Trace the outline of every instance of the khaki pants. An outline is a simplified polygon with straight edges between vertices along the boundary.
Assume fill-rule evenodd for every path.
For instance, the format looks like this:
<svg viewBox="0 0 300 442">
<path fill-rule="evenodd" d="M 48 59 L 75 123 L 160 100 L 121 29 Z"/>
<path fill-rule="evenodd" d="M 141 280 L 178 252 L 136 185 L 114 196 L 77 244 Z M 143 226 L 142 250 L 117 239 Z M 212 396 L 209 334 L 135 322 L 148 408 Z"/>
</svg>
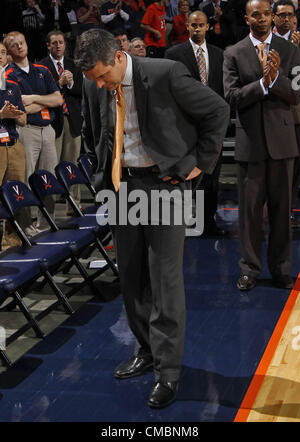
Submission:
<svg viewBox="0 0 300 442">
<path fill-rule="evenodd" d="M 58 163 L 64 161 L 69 161 L 76 164 L 78 159 L 80 155 L 81 145 L 81 136 L 75 137 L 75 138 L 71 135 L 67 116 L 64 116 L 64 124 L 62 133 L 59 138 L 55 139 Z M 70 193 L 73 198 L 78 205 L 80 205 L 80 185 L 75 185 L 70 188 Z M 72 211 L 71 207 L 67 203 L 67 211 Z"/>
<path fill-rule="evenodd" d="M 10 180 L 18 180 L 24 183 L 25 177 L 25 152 L 23 144 L 19 141 L 17 141 L 16 144 L 10 147 L 0 146 L 0 185 L 1 185 Z M 15 232 L 9 222 L 4 221 L 3 226 L 3 231 L 1 247 L 3 251 L 11 247 L 22 244 L 20 240 Z M 17 220 L 20 223 L 21 213 L 15 215 Z"/>
<path fill-rule="evenodd" d="M 37 170 L 45 169 L 55 175 L 55 167 L 57 164 L 57 156 L 55 144 L 55 132 L 51 125 L 45 127 L 41 127 L 28 124 L 19 130 L 20 136 L 20 140 L 23 144 L 25 148 L 26 162 L 26 174 L 25 179 L 27 184 L 29 176 Z M 49 195 L 44 202 L 49 214 L 54 218 L 55 201 L 53 197 Z M 37 227 L 42 229 L 50 227 L 38 211 Z M 24 222 L 25 226 L 30 226 L 32 223 L 32 219 L 28 212 L 28 217 Z"/>
</svg>

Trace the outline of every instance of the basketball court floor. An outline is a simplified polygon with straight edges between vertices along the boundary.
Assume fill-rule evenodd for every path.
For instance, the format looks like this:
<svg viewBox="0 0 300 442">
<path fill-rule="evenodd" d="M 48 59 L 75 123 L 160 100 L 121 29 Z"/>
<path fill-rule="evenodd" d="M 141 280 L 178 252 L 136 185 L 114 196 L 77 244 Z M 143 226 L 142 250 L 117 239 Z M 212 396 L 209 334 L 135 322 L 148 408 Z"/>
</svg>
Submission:
<svg viewBox="0 0 300 442">
<path fill-rule="evenodd" d="M 23 349 L 12 367 L 0 370 L 0 422 L 125 422 L 129 423 L 150 422 L 154 424 L 188 422 L 257 422 L 300 421 L 300 275 L 300 229 L 293 229 L 293 263 L 292 276 L 296 279 L 293 291 L 273 288 L 266 266 L 256 288 L 249 292 L 239 292 L 234 283 L 239 276 L 238 223 L 238 212 L 235 185 L 230 183 L 222 188 L 217 223 L 231 232 L 226 238 L 187 237 L 185 245 L 184 272 L 186 289 L 187 325 L 183 364 L 177 401 L 165 409 L 155 411 L 147 406 L 147 400 L 154 381 L 153 372 L 128 380 L 117 380 L 112 376 L 115 367 L 132 356 L 135 341 L 128 327 L 121 298 L 118 294 L 118 286 L 112 279 L 98 282 L 104 297 L 95 298 L 85 290 L 70 302 L 76 304 L 76 312 L 69 318 L 61 310 L 44 319 L 40 325 L 49 331 L 44 340 L 33 338 L 29 332 L 11 345 L 8 351 L 17 356 L 17 349 Z M 269 228 L 266 221 L 264 228 L 265 236 Z M 300 221 L 300 210 L 294 213 Z M 0 322 L 5 313 L 1 312 Z"/>
</svg>

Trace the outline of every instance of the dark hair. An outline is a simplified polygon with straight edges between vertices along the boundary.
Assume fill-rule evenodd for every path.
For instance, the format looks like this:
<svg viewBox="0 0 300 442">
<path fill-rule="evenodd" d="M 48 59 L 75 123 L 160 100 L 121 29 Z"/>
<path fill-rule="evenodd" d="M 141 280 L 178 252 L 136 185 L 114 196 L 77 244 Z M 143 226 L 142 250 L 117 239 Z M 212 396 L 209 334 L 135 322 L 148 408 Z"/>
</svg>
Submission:
<svg viewBox="0 0 300 442">
<path fill-rule="evenodd" d="M 296 9 L 294 3 L 290 0 L 279 0 L 277 3 L 276 1 L 273 7 L 273 13 L 276 14 L 278 6 L 282 5 L 283 6 L 289 6 L 293 7 L 294 12 L 295 14 Z"/>
<path fill-rule="evenodd" d="M 51 39 L 52 36 L 55 35 L 59 35 L 63 36 L 65 43 L 66 41 L 66 40 L 65 36 L 63 32 L 59 30 L 53 30 L 49 32 L 46 37 L 46 43 L 50 43 Z"/>
<path fill-rule="evenodd" d="M 75 63 L 82 71 L 86 71 L 91 70 L 100 60 L 105 65 L 114 65 L 115 54 L 120 48 L 119 41 L 110 33 L 104 30 L 98 29 L 90 29 L 90 30 L 83 32 L 79 38 L 76 46 L 74 59 Z"/>
<path fill-rule="evenodd" d="M 128 39 L 129 34 L 128 33 L 125 29 L 120 28 L 116 28 L 118 29 L 113 30 L 113 33 L 114 37 L 125 35 L 126 35 Z"/>
</svg>

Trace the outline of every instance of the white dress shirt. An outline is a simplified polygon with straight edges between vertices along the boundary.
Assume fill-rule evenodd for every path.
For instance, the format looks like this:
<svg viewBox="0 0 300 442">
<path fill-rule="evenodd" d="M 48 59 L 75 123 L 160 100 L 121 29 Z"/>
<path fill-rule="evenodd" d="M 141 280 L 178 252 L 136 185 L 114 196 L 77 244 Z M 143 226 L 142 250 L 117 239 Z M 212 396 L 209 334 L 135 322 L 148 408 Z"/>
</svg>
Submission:
<svg viewBox="0 0 300 442">
<path fill-rule="evenodd" d="M 249 35 L 250 39 L 254 46 L 258 54 L 257 44 L 258 45 L 263 43 L 266 44 L 265 51 L 268 56 L 270 46 L 272 39 L 272 37 L 273 35 L 271 31 L 270 32 L 267 38 L 262 42 L 254 37 L 251 32 Z M 264 84 L 263 83 L 263 78 L 259 80 L 263 91 L 266 96 L 268 93 L 268 89 L 272 88 L 278 77 L 278 72 L 277 75 L 274 81 L 269 84 L 268 88 L 265 88 Z"/>
<path fill-rule="evenodd" d="M 206 69 L 207 77 L 208 79 L 209 73 L 209 60 L 207 47 L 206 42 L 206 40 L 200 45 L 197 44 L 191 40 L 191 37 L 189 40 L 192 46 L 195 55 L 196 61 L 197 59 L 197 52 L 199 48 L 200 47 L 201 47 L 204 55 L 206 65 Z"/>
<path fill-rule="evenodd" d="M 127 58 L 127 65 L 125 75 L 123 79 L 122 84 L 126 108 L 124 132 L 124 149 L 122 155 L 122 167 L 148 167 L 155 164 L 151 158 L 147 155 L 142 142 L 139 126 L 135 98 L 133 82 L 132 61 L 131 57 L 127 53 L 123 52 Z M 111 103 L 110 128 L 114 127 L 116 109 L 115 108 L 116 105 L 113 92 Z"/>
</svg>

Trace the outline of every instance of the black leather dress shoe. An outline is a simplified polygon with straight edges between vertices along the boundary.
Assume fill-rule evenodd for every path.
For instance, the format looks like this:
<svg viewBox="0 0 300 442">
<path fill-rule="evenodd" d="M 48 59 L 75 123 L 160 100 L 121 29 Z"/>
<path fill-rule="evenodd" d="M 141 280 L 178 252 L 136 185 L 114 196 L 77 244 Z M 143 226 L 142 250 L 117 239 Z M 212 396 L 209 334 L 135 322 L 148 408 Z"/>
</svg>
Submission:
<svg viewBox="0 0 300 442">
<path fill-rule="evenodd" d="M 176 396 L 178 389 L 178 382 L 168 382 L 164 383 L 160 382 L 156 382 L 151 392 L 149 397 L 148 404 L 151 408 L 163 408 L 169 405 L 175 401 Z"/>
<path fill-rule="evenodd" d="M 236 284 L 238 289 L 242 291 L 248 291 L 252 289 L 256 286 L 256 279 L 250 276 L 246 275 L 241 275 Z"/>
<path fill-rule="evenodd" d="M 294 281 L 292 277 L 288 275 L 277 275 L 279 276 L 275 276 L 272 278 L 272 282 L 275 287 L 287 289 L 292 289 L 294 285 Z"/>
<path fill-rule="evenodd" d="M 129 361 L 121 365 L 115 370 L 114 375 L 117 379 L 125 379 L 140 375 L 144 373 L 147 369 L 153 366 L 153 359 L 150 357 L 133 356 Z"/>
</svg>

